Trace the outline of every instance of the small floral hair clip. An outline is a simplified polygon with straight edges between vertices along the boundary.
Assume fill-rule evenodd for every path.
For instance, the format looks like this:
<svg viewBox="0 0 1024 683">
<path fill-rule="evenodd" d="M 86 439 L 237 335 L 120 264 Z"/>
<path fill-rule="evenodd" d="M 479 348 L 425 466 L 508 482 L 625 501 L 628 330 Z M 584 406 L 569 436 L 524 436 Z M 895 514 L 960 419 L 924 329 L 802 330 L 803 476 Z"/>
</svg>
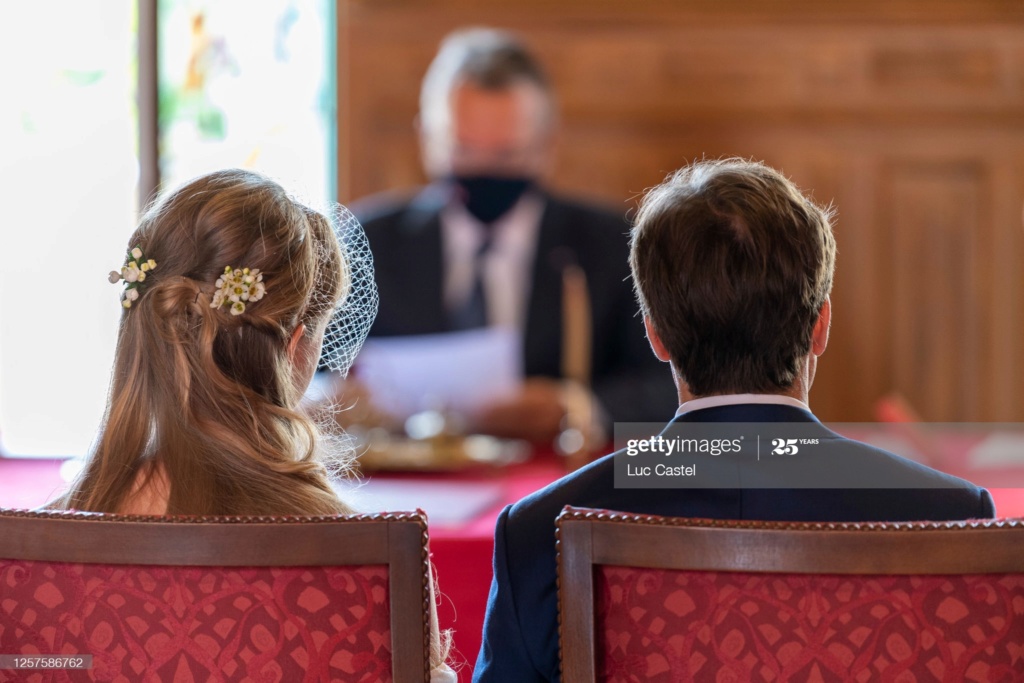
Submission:
<svg viewBox="0 0 1024 683">
<path fill-rule="evenodd" d="M 230 304 L 230 314 L 235 315 L 241 315 L 246 309 L 246 305 L 261 300 L 265 294 L 266 290 L 260 270 L 247 268 L 237 269 L 227 266 L 222 274 L 215 283 L 217 288 L 212 299 L 211 308 L 219 308 L 226 304 Z"/>
<path fill-rule="evenodd" d="M 141 248 L 137 245 L 128 253 L 125 264 L 120 271 L 111 271 L 108 276 L 108 281 L 114 284 L 123 280 L 126 285 L 121 297 L 122 305 L 126 309 L 131 307 L 132 303 L 139 298 L 148 273 L 156 268 L 157 262 L 152 259 L 146 259 Z"/>
</svg>

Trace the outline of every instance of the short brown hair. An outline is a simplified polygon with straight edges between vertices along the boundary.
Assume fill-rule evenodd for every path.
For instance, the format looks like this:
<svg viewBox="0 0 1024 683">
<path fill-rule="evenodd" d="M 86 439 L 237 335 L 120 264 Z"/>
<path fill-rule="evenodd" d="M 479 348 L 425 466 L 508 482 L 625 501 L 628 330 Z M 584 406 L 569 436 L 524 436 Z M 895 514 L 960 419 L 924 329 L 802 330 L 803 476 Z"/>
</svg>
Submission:
<svg viewBox="0 0 1024 683">
<path fill-rule="evenodd" d="M 630 262 L 639 304 L 669 352 L 677 372 L 695 396 L 731 393 L 772 393 L 790 388 L 797 376 L 799 361 L 809 353 L 813 329 L 832 286 L 836 248 L 830 223 L 831 211 L 817 206 L 783 175 L 764 164 L 738 159 L 697 162 L 674 173 L 644 196 L 632 230 Z"/>
</svg>

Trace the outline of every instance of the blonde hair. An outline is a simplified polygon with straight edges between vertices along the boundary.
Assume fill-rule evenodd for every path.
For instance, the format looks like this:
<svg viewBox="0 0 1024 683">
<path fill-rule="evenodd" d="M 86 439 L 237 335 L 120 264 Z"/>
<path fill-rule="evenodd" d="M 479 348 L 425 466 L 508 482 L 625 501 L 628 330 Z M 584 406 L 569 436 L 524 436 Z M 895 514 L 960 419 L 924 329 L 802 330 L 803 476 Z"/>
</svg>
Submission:
<svg viewBox="0 0 1024 683">
<path fill-rule="evenodd" d="M 129 497 L 140 474 L 147 481 L 158 464 L 170 483 L 167 514 L 331 514 L 352 512 L 334 493 L 322 457 L 325 441 L 312 421 L 296 409 L 304 387 L 296 387 L 287 344 L 301 323 L 310 338 L 346 293 L 348 281 L 344 258 L 328 219 L 294 200 L 279 185 L 258 174 L 241 170 L 224 170 L 202 176 L 173 191 L 145 213 L 127 248 L 138 247 L 159 266 L 148 274 L 141 296 L 122 313 L 107 409 L 101 431 L 82 473 L 58 505 L 79 510 L 117 512 Z M 210 308 L 215 283 L 225 266 L 257 268 L 263 273 L 267 294 L 236 317 L 226 307 Z"/>
</svg>

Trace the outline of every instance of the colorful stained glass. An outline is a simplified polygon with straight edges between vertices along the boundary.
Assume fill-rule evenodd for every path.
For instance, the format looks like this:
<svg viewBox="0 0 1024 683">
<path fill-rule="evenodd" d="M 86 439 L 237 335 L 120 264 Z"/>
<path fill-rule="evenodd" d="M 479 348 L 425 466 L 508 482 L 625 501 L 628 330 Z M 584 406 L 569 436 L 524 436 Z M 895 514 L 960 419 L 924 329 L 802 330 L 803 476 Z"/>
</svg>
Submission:
<svg viewBox="0 0 1024 683">
<path fill-rule="evenodd" d="M 248 0 L 160 0 L 159 7 L 160 167 L 163 187 L 174 186 L 198 174 L 218 168 L 243 167 L 264 172 L 309 201 L 321 204 L 335 196 L 335 114 L 333 76 L 334 3 L 327 0 L 288 0 L 252 2 Z"/>
</svg>

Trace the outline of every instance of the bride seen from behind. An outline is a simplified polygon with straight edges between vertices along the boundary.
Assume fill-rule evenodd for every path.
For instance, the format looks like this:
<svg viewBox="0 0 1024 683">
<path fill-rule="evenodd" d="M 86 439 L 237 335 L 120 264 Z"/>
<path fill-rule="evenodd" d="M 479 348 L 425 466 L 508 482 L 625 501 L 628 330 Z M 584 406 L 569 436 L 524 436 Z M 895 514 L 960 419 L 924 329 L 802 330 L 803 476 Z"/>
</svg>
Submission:
<svg viewBox="0 0 1024 683">
<path fill-rule="evenodd" d="M 102 512 L 209 515 L 292 514 L 328 514 L 352 512 L 331 489 L 316 426 L 296 408 L 316 363 L 324 328 L 349 287 L 342 252 L 328 219 L 289 198 L 280 186 L 254 173 L 230 169 L 199 177 L 169 194 L 147 212 L 130 239 L 124 268 L 110 277 L 123 279 L 122 312 L 106 414 L 101 432 L 81 474 L 62 501 L 63 507 Z"/>
<path fill-rule="evenodd" d="M 355 512 L 332 489 L 330 473 L 341 473 L 352 454 L 345 441 L 326 436 L 298 406 L 323 353 L 335 370 L 347 371 L 377 311 L 371 259 L 357 221 L 343 209 L 342 220 L 357 239 L 343 248 L 328 217 L 292 199 L 281 186 L 255 172 L 225 169 L 202 176 L 167 194 L 146 212 L 130 239 L 123 268 L 110 274 L 110 281 L 122 285 L 122 312 L 107 407 L 100 433 L 78 477 L 51 508 L 111 513 L 161 515 L 329 515 Z M 444 663 L 435 615 L 432 660 L 436 682 L 456 680 Z"/>
</svg>

